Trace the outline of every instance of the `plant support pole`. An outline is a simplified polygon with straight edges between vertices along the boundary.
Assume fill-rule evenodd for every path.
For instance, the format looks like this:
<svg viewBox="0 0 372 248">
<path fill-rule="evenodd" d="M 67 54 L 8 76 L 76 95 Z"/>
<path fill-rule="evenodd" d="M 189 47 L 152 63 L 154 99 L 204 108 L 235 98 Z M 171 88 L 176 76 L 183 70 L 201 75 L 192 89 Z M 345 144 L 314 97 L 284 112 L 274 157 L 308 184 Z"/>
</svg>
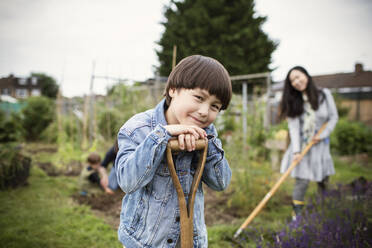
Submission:
<svg viewBox="0 0 372 248">
<path fill-rule="evenodd" d="M 315 144 L 313 140 L 311 140 L 304 149 L 301 153 L 299 159 L 293 161 L 287 170 L 280 178 L 267 194 L 265 196 L 245 221 L 240 227 L 234 235 L 234 238 L 237 238 L 240 234 L 248 225 L 258 214 L 273 195 L 275 194 L 279 187 L 289 175 L 291 172 L 298 164 L 314 144 Z M 324 123 L 315 136 L 316 137 L 317 137 L 322 133 L 325 128 L 327 124 L 328 123 Z"/>
</svg>

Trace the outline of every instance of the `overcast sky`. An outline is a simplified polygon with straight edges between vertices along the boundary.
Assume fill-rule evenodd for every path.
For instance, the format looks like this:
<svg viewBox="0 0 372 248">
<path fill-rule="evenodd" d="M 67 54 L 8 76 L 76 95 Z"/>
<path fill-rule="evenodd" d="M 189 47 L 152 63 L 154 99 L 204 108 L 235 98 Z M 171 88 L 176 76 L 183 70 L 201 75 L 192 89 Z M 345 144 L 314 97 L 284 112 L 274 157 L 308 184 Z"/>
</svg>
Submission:
<svg viewBox="0 0 372 248">
<path fill-rule="evenodd" d="M 62 0 L 0 0 L 0 77 L 5 77 L 12 73 L 16 76 L 27 76 L 32 72 L 42 72 L 52 76 L 61 84 L 64 96 L 73 96 L 88 93 L 93 61 L 95 61 L 95 74 L 135 80 L 144 80 L 153 76 L 153 66 L 158 64 L 155 51 L 157 47 L 156 42 L 160 39 L 163 29 L 159 22 L 163 20 L 163 7 L 170 0 Z M 281 80 L 292 66 L 299 64 L 305 66 L 312 75 L 353 71 L 355 62 L 362 62 L 366 70 L 372 70 L 372 0 L 317 0 L 309 1 L 287 0 L 257 0 L 256 9 L 259 15 L 264 15 L 268 17 L 263 29 L 273 39 L 280 43 L 274 54 L 271 68 L 275 69 L 272 75 L 274 80 Z M 104 94 L 107 86 L 114 82 L 106 80 L 95 80 L 94 92 Z"/>
</svg>

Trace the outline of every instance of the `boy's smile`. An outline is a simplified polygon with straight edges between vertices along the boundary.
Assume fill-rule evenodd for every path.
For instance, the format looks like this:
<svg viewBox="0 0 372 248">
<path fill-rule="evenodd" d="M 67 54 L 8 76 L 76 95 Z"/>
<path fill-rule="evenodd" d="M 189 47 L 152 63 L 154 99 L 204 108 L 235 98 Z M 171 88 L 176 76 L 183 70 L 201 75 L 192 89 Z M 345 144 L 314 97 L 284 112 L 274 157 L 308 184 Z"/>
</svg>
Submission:
<svg viewBox="0 0 372 248">
<path fill-rule="evenodd" d="M 186 89 L 183 88 L 179 89 L 170 89 L 169 94 L 172 99 L 170 105 L 165 114 L 168 124 L 173 124 L 192 125 L 204 128 L 210 125 L 216 118 L 222 106 L 221 101 L 214 95 L 210 95 L 208 91 L 199 88 L 191 89 Z"/>
</svg>

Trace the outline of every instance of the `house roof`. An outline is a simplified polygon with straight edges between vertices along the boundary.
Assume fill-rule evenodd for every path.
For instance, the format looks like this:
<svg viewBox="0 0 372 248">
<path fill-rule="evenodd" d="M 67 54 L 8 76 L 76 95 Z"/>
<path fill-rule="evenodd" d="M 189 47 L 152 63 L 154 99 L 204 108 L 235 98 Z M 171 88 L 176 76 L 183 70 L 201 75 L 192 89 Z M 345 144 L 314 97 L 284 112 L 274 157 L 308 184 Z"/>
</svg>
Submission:
<svg viewBox="0 0 372 248">
<path fill-rule="evenodd" d="M 357 87 L 365 87 L 372 86 L 372 71 L 362 71 L 360 72 L 344 73 L 313 76 L 313 80 L 316 85 L 322 88 L 334 88 Z"/>
</svg>

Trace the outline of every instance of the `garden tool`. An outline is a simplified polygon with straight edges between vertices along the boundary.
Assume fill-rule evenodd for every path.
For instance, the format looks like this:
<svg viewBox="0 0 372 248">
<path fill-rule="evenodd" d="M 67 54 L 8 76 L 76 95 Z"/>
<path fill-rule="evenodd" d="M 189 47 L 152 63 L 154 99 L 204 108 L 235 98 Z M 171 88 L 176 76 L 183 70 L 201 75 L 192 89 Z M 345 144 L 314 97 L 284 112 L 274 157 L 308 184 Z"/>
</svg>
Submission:
<svg viewBox="0 0 372 248">
<path fill-rule="evenodd" d="M 172 151 L 181 151 L 178 144 L 178 140 L 173 139 L 168 142 L 166 153 L 167 157 L 168 166 L 172 179 L 173 183 L 176 188 L 177 195 L 179 204 L 180 214 L 181 241 L 181 248 L 193 248 L 193 218 L 194 204 L 196 192 L 200 182 L 204 168 L 206 159 L 208 145 L 208 141 L 205 139 L 200 139 L 196 141 L 196 150 L 200 150 L 200 156 L 199 160 L 188 196 L 188 201 L 186 205 L 186 199 L 178 177 L 175 168 L 172 156 Z"/>
<path fill-rule="evenodd" d="M 312 139 L 303 150 L 300 155 L 299 159 L 292 161 L 292 162 L 287 170 L 279 179 L 276 183 L 271 189 L 265 196 L 240 227 L 234 235 L 234 238 L 237 238 L 240 234 L 248 225 L 258 214 L 262 209 L 271 197 L 275 194 L 279 187 L 289 175 L 291 172 L 298 164 L 310 149 L 315 143 Z M 325 128 L 327 124 L 327 123 L 328 122 L 324 123 L 315 136 L 316 137 L 317 137 L 322 133 Z"/>
</svg>

